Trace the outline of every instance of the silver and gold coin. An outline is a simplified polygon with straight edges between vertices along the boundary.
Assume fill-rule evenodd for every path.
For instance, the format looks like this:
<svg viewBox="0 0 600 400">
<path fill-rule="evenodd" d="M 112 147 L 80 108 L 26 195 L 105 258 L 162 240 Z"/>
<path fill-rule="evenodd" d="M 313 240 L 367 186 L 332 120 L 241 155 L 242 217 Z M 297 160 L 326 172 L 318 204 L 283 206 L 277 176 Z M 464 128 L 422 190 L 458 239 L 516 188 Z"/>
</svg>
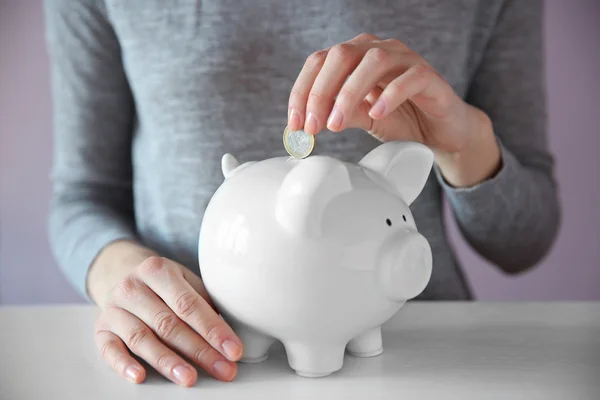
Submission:
<svg viewBox="0 0 600 400">
<path fill-rule="evenodd" d="M 283 135 L 283 140 L 284 146 L 286 150 L 292 157 L 299 158 L 304 158 L 311 154 L 314 148 L 315 144 L 315 140 L 314 136 L 307 133 L 302 130 L 294 131 L 290 131 L 286 125 Z"/>
</svg>

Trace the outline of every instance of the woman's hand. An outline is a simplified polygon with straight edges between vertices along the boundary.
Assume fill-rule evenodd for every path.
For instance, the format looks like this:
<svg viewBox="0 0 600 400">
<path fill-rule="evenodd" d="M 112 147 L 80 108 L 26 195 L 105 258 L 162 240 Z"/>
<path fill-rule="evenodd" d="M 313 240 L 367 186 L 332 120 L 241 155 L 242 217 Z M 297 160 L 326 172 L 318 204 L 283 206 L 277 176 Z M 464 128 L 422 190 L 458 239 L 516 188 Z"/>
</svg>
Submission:
<svg viewBox="0 0 600 400">
<path fill-rule="evenodd" d="M 293 130 L 304 129 L 307 133 L 316 134 L 326 127 L 335 133 L 347 128 L 359 128 L 365 130 L 382 141 L 403 140 L 417 141 L 430 147 L 435 153 L 437 162 L 446 179 L 455 186 L 472 185 L 492 175 L 499 167 L 500 153 L 489 118 L 480 110 L 464 102 L 426 60 L 396 39 L 382 40 L 372 35 L 362 34 L 348 41 L 314 53 L 309 56 L 292 89 L 289 100 L 288 126 Z"/>
<path fill-rule="evenodd" d="M 102 296 L 101 306 L 102 311 L 97 320 L 95 331 L 95 341 L 102 357 L 121 376 L 138 384 L 145 379 L 145 370 L 129 351 L 146 361 L 163 376 L 182 386 L 192 386 L 197 380 L 197 371 L 184 358 L 197 365 L 219 380 L 231 381 L 237 373 L 236 361 L 241 357 L 243 351 L 241 341 L 215 310 L 201 280 L 189 270 L 174 262 L 161 257 L 150 256 L 138 265 L 129 269 L 114 287 Z"/>
</svg>

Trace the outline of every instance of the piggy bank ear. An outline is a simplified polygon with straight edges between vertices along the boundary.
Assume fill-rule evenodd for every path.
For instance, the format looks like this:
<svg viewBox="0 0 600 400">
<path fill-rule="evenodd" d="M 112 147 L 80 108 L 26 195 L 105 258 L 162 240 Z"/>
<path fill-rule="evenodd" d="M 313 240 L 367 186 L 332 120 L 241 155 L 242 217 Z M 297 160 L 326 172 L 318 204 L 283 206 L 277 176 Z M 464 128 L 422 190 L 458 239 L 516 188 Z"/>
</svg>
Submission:
<svg viewBox="0 0 600 400">
<path fill-rule="evenodd" d="M 431 171 L 434 160 L 433 152 L 426 146 L 416 142 L 406 141 L 390 141 L 380 145 L 367 154 L 359 163 L 359 165 L 379 173 L 385 177 L 397 190 L 409 206 L 419 195 L 423 189 Z"/>
<path fill-rule="evenodd" d="M 279 189 L 275 203 L 275 212 L 278 222 L 289 232 L 297 234 L 317 235 L 321 232 L 322 216 L 325 209 L 334 197 L 352 190 L 348 168 L 342 162 L 326 156 L 312 156 L 301 160 L 288 172 Z"/>
</svg>

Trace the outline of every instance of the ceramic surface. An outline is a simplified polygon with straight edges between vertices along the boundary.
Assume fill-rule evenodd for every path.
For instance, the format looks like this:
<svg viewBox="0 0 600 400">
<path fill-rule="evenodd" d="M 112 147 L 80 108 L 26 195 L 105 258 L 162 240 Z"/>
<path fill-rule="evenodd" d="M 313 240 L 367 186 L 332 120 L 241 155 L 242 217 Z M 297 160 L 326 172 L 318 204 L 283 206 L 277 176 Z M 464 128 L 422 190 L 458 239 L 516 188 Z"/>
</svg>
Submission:
<svg viewBox="0 0 600 400">
<path fill-rule="evenodd" d="M 199 240 L 199 261 L 202 278 L 211 297 L 224 318 L 242 339 L 244 346 L 243 362 L 252 363 L 266 360 L 270 346 L 277 340 L 284 345 L 290 366 L 301 376 L 320 378 L 342 368 L 345 351 L 355 356 L 368 357 L 379 355 L 383 352 L 380 326 L 396 313 L 405 302 L 423 292 L 431 276 L 432 255 L 429 243 L 418 231 L 409 207 L 423 189 L 433 164 L 433 154 L 428 148 L 418 143 L 396 141 L 380 144 L 355 165 L 326 156 L 311 156 L 301 160 L 279 157 L 239 164 L 231 154 L 223 155 L 222 166 L 225 179 L 208 204 L 202 223 Z"/>
</svg>

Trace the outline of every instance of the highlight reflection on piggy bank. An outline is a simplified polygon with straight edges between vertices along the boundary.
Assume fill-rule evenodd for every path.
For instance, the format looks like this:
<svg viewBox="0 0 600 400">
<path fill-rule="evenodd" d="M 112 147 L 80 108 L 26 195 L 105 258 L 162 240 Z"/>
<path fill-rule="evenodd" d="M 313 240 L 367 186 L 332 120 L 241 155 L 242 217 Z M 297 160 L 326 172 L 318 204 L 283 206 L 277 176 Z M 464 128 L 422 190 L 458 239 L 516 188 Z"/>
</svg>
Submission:
<svg viewBox="0 0 600 400">
<path fill-rule="evenodd" d="M 343 162 L 331 157 L 315 155 L 301 160 L 281 157 L 239 164 L 229 153 L 222 158 L 222 167 L 225 179 L 210 201 L 203 218 L 199 240 L 199 261 L 202 278 L 210 295 L 221 314 L 243 341 L 244 351 L 242 362 L 254 363 L 266 360 L 270 346 L 280 340 L 285 348 L 290 367 L 300 376 L 320 378 L 342 368 L 345 351 L 357 357 L 372 357 L 382 353 L 381 325 L 394 315 L 406 301 L 420 294 L 429 282 L 432 266 L 432 253 L 428 242 L 417 230 L 409 206 L 422 191 L 433 164 L 433 154 L 426 146 L 413 142 L 394 141 L 381 144 L 356 164 Z"/>
</svg>

